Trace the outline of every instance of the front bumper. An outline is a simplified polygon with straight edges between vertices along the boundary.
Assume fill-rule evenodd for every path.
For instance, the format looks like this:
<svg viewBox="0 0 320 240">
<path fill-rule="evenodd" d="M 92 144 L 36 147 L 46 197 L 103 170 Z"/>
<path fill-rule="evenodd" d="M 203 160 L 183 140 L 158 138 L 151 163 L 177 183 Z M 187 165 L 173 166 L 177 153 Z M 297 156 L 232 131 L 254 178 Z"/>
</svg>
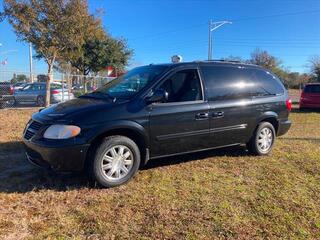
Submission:
<svg viewBox="0 0 320 240">
<path fill-rule="evenodd" d="M 60 144 L 54 144 L 50 143 L 50 147 L 48 144 L 44 144 L 34 143 L 30 141 L 24 140 L 25 148 L 27 157 L 30 162 L 38 166 L 45 168 L 52 169 L 58 172 L 77 172 L 83 170 L 85 162 L 87 151 L 89 147 L 89 144 L 75 145 L 68 146 L 64 146 Z"/>
<path fill-rule="evenodd" d="M 277 136 L 280 136 L 286 134 L 289 130 L 291 126 L 291 124 L 292 124 L 290 120 L 286 120 L 284 121 L 279 121 L 278 131 Z"/>
</svg>

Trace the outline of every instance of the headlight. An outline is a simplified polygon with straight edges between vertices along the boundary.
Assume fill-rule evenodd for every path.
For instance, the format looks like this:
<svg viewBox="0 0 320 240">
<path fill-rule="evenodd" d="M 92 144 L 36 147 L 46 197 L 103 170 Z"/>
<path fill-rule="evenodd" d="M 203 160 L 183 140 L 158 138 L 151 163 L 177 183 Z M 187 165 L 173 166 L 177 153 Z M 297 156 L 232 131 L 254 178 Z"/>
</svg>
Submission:
<svg viewBox="0 0 320 240">
<path fill-rule="evenodd" d="M 66 139 L 74 137 L 80 134 L 81 129 L 77 126 L 69 125 L 52 125 L 46 130 L 44 134 L 44 138 L 51 139 Z"/>
</svg>

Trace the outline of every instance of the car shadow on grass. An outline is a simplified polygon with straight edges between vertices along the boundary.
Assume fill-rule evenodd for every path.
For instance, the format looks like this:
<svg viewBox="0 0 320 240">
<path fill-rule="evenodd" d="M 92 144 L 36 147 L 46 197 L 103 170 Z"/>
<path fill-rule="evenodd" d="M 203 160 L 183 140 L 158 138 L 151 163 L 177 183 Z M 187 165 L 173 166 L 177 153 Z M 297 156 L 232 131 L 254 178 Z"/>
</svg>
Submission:
<svg viewBox="0 0 320 240">
<path fill-rule="evenodd" d="M 308 141 L 316 143 L 320 143 L 320 138 L 304 137 L 280 137 L 280 139 L 282 139 L 292 141 Z"/>
<path fill-rule="evenodd" d="M 89 186 L 89 181 L 85 174 L 60 174 L 47 170 L 39 168 L 29 163 L 25 155 L 23 145 L 21 141 L 12 142 L 0 143 L 0 192 L 11 193 L 15 192 L 24 193 L 29 191 L 50 190 L 63 191 L 85 187 Z"/>
<path fill-rule="evenodd" d="M 52 171 L 39 168 L 29 163 L 25 155 L 22 141 L 17 141 L 13 142 L 0 143 L 0 193 L 24 193 L 32 191 L 50 190 L 59 191 L 65 191 L 83 188 L 93 188 L 98 186 L 94 182 L 90 180 L 84 172 L 78 173 L 72 173 L 66 174 L 56 173 Z M 147 165 L 141 168 L 142 171 L 164 166 L 167 166 L 181 164 L 192 161 L 196 161 L 217 156 L 243 156 L 248 154 L 244 147 L 237 146 L 226 148 L 206 151 L 163 158 L 151 160 L 147 163 Z"/>
<path fill-rule="evenodd" d="M 184 163 L 194 161 L 202 160 L 207 158 L 223 156 L 235 157 L 244 156 L 248 156 L 248 152 L 245 147 L 241 146 L 231 146 L 233 147 L 228 147 L 215 149 L 192 153 L 161 158 L 155 159 L 151 159 L 142 169 L 142 170 L 146 170 L 159 167 L 171 165 L 175 165 Z"/>
<path fill-rule="evenodd" d="M 306 113 L 304 114 L 311 113 L 320 113 L 320 109 L 318 109 L 314 108 L 316 109 L 309 108 L 311 109 L 306 109 L 292 108 L 291 112 L 294 113 Z"/>
</svg>

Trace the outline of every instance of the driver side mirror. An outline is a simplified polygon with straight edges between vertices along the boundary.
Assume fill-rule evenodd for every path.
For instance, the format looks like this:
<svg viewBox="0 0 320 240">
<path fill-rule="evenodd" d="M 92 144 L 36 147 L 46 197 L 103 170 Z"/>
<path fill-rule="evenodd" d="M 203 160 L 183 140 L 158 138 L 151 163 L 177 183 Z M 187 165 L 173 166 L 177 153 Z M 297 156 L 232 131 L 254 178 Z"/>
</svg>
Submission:
<svg viewBox="0 0 320 240">
<path fill-rule="evenodd" d="M 151 95 L 153 96 L 148 97 L 147 100 L 148 103 L 165 102 L 168 100 L 168 92 L 162 89 L 158 89 Z"/>
</svg>

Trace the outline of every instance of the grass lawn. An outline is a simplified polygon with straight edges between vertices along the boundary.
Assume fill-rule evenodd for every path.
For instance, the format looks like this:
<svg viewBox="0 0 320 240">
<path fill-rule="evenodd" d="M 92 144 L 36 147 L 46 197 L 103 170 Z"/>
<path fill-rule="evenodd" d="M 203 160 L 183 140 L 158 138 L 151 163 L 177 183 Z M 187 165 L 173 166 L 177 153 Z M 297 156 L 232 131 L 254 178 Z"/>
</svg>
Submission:
<svg viewBox="0 0 320 240">
<path fill-rule="evenodd" d="M 151 161 L 132 181 L 121 187 L 110 189 L 100 189 L 89 187 L 85 177 L 77 175 L 60 175 L 46 172 L 31 166 L 25 159 L 21 142 L 21 134 L 26 123 L 34 110 L 0 110 L 0 239 L 178 239 L 320 239 L 320 113 L 292 111 L 291 118 L 293 125 L 288 134 L 278 139 L 271 155 L 266 157 L 249 156 L 243 147 L 232 148 Z"/>
</svg>

